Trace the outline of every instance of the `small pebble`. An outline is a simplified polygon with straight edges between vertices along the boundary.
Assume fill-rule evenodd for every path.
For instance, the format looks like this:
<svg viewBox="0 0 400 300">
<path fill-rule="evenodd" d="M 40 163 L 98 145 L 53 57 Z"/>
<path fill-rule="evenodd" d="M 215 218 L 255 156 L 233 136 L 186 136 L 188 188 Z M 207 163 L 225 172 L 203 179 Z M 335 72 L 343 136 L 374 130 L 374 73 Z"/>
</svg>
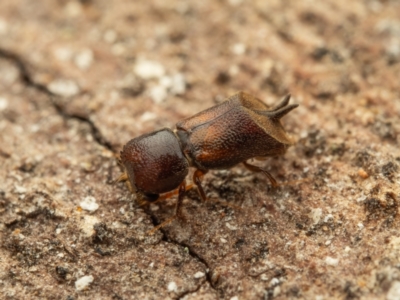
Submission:
<svg viewBox="0 0 400 300">
<path fill-rule="evenodd" d="M 93 51 L 90 49 L 84 49 L 75 56 L 74 62 L 77 67 L 82 70 L 86 70 L 87 69 L 91 66 L 94 59 Z"/>
<path fill-rule="evenodd" d="M 171 81 L 170 90 L 172 94 L 176 95 L 180 95 L 186 92 L 186 81 L 184 75 L 180 73 L 178 73 L 171 76 Z"/>
<path fill-rule="evenodd" d="M 96 199 L 92 196 L 87 196 L 89 197 L 85 197 L 80 203 L 81 208 L 90 212 L 92 212 L 96 211 L 99 207 L 100 206 L 96 203 Z"/>
<path fill-rule="evenodd" d="M 75 286 L 76 290 L 80 291 L 85 289 L 86 288 L 92 283 L 94 279 L 92 275 L 88 275 L 80 278 L 75 282 Z"/>
<path fill-rule="evenodd" d="M 326 257 L 325 261 L 327 265 L 333 266 L 337 266 L 339 262 L 339 260 L 335 258 L 329 257 L 330 256 Z"/>
<path fill-rule="evenodd" d="M 53 93 L 64 97 L 69 97 L 77 95 L 80 91 L 80 89 L 76 83 L 75 81 L 62 79 L 57 79 L 53 81 L 48 85 L 48 89 Z"/>
<path fill-rule="evenodd" d="M 85 236 L 88 237 L 92 236 L 94 233 L 94 225 L 97 223 L 99 223 L 99 219 L 97 217 L 90 215 L 85 215 L 84 217 L 80 223 L 80 228 Z"/>
<path fill-rule="evenodd" d="M 271 286 L 269 287 L 277 286 L 280 282 L 278 278 L 272 278 L 269 284 Z"/>
<path fill-rule="evenodd" d="M 149 93 L 152 100 L 157 104 L 161 103 L 162 102 L 166 99 L 168 95 L 166 87 L 162 85 L 157 85 L 150 89 Z"/>
<path fill-rule="evenodd" d="M 134 68 L 134 72 L 135 74 L 143 79 L 161 78 L 165 73 L 165 68 L 159 63 L 155 61 L 145 60 L 140 60 L 135 64 Z"/>
<path fill-rule="evenodd" d="M 175 282 L 170 282 L 168 285 L 167 289 L 169 290 L 167 291 L 173 292 L 177 292 L 177 286 Z"/>
<path fill-rule="evenodd" d="M 315 224 L 319 223 L 320 220 L 322 215 L 322 209 L 320 208 L 315 208 L 317 209 L 312 209 L 309 215 L 312 219 L 313 220 L 313 224 Z"/>
<path fill-rule="evenodd" d="M 236 44 L 234 44 L 231 48 L 232 53 L 236 55 L 241 55 L 245 53 L 246 51 L 246 46 L 244 44 L 238 43 Z"/>
<path fill-rule="evenodd" d="M 196 279 L 201 278 L 205 276 L 205 273 L 204 273 L 200 271 L 198 272 L 196 272 L 193 277 L 196 278 Z"/>
</svg>

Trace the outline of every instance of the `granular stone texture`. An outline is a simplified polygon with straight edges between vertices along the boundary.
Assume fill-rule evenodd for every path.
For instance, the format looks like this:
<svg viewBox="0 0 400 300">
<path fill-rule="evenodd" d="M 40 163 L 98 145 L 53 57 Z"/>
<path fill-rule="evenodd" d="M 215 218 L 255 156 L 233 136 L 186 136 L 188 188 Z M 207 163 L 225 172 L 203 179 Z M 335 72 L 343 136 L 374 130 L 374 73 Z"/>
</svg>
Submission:
<svg viewBox="0 0 400 300">
<path fill-rule="evenodd" d="M 263 1 L 259 0 L 197 1 L 103 1 L 52 1 L 2 0 L 0 7 L 0 299 L 222 299 L 397 299 L 400 294 L 400 121 L 400 2 L 395 0 Z M 272 189 L 267 178 L 240 165 L 229 170 L 211 171 L 204 177 L 203 185 L 209 200 L 203 204 L 195 190 L 188 192 L 183 205 L 183 216 L 150 235 L 149 231 L 174 214 L 176 198 L 140 207 L 123 183 L 114 183 L 122 172 L 116 161 L 120 150 L 133 137 L 165 127 L 172 127 L 182 119 L 221 102 L 239 90 L 251 93 L 271 106 L 288 93 L 300 106 L 282 120 L 287 130 L 297 142 L 284 156 L 253 162 L 269 171 L 281 184 Z"/>
</svg>

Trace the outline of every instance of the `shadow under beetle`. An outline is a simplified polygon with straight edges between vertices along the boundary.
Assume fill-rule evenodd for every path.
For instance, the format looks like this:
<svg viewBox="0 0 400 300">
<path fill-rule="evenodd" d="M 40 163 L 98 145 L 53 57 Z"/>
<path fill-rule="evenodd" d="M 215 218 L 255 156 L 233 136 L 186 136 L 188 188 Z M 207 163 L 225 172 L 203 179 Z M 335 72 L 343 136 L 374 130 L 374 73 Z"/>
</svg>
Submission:
<svg viewBox="0 0 400 300">
<path fill-rule="evenodd" d="M 201 184 L 202 177 L 209 169 L 228 169 L 242 162 L 249 170 L 256 172 L 263 172 L 269 179 L 273 186 L 277 186 L 275 179 L 267 171 L 246 162 L 252 158 L 261 159 L 272 156 L 282 155 L 292 143 L 279 120 L 299 105 L 295 104 L 288 105 L 291 95 L 284 97 L 280 103 L 272 108 L 250 94 L 239 92 L 220 104 L 205 110 L 176 124 L 176 129 L 165 128 L 140 136 L 129 141 L 123 148 L 120 154 L 120 162 L 125 170 L 117 181 L 125 181 L 130 191 L 137 194 L 139 203 L 151 202 L 161 199 L 165 199 L 175 194 L 178 188 L 178 199 L 175 215 L 169 220 L 161 224 L 157 229 L 181 214 L 181 207 L 185 193 L 190 187 L 186 185 L 186 178 L 190 167 L 197 168 L 193 176 L 193 180 L 203 201 L 207 199 Z"/>
</svg>

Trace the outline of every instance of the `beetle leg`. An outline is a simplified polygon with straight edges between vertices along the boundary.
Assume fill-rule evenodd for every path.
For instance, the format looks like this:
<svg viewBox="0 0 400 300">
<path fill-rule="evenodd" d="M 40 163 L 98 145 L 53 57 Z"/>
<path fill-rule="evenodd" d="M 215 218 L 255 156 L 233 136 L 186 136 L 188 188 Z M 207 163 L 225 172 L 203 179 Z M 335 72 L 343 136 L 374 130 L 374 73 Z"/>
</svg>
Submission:
<svg viewBox="0 0 400 300">
<path fill-rule="evenodd" d="M 151 203 L 148 199 L 148 197 L 142 193 L 138 192 L 140 193 L 136 193 L 136 202 L 137 202 L 139 206 L 143 206 L 147 204 Z"/>
<path fill-rule="evenodd" d="M 207 171 L 203 171 L 198 169 L 194 172 L 193 177 L 193 181 L 196 185 L 198 189 L 198 191 L 201 197 L 204 202 L 207 200 L 206 195 L 203 188 L 201 184 L 201 180 L 205 173 L 206 175 Z"/>
<path fill-rule="evenodd" d="M 136 193 L 136 191 L 132 186 L 129 180 L 128 180 L 126 181 L 125 182 L 125 183 L 129 190 L 132 194 Z"/>
<path fill-rule="evenodd" d="M 271 174 L 267 171 L 257 166 L 252 165 L 244 161 L 243 163 L 245 167 L 249 170 L 253 172 L 261 172 L 265 174 L 267 176 L 271 183 L 273 187 L 278 187 L 278 183 L 277 182 Z"/>
<path fill-rule="evenodd" d="M 136 193 L 136 189 L 134 189 L 129 180 L 128 175 L 126 172 L 124 172 L 116 179 L 114 183 L 125 182 L 126 185 L 131 193 L 134 194 Z"/>
<path fill-rule="evenodd" d="M 128 176 L 126 172 L 125 172 L 121 174 L 116 181 L 116 183 L 120 182 L 124 182 L 128 180 Z"/>
<path fill-rule="evenodd" d="M 160 202 L 168 199 L 179 194 L 179 186 L 178 188 L 170 192 L 164 193 L 162 195 L 161 194 L 157 200 L 150 202 L 151 201 L 146 201 L 140 204 L 140 206 L 144 206 L 150 204 L 156 204 Z M 187 185 L 186 186 L 186 190 L 184 191 L 188 191 L 192 189 L 193 188 L 193 184 L 189 184 Z"/>
<path fill-rule="evenodd" d="M 178 195 L 178 199 L 175 212 L 175 217 L 182 217 L 182 206 L 184 198 L 186 191 L 186 180 L 184 180 L 179 187 Z"/>
<path fill-rule="evenodd" d="M 186 191 L 186 181 L 184 180 L 179 187 L 178 196 L 178 200 L 177 202 L 174 216 L 173 216 L 160 224 L 148 232 L 149 236 L 150 235 L 154 234 L 157 230 L 161 228 L 170 223 L 177 218 L 182 218 L 182 205 L 183 201 Z"/>
</svg>

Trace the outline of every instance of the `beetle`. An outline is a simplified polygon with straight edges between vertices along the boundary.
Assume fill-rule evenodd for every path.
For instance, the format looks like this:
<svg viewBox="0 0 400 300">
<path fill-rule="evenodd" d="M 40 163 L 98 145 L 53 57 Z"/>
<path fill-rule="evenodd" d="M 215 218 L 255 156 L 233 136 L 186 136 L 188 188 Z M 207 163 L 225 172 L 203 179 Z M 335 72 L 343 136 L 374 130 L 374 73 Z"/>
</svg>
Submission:
<svg viewBox="0 0 400 300">
<path fill-rule="evenodd" d="M 251 171 L 264 173 L 269 179 L 273 187 L 277 186 L 277 182 L 270 173 L 259 167 L 250 164 L 246 161 L 253 158 L 260 159 L 284 154 L 287 148 L 294 143 L 287 135 L 280 121 L 282 117 L 298 106 L 298 104 L 289 105 L 290 95 L 285 96 L 278 105 L 272 108 L 259 99 L 245 92 L 240 92 L 229 97 L 226 101 L 207 109 L 177 123 L 175 129 L 164 128 L 132 139 L 125 145 L 120 153 L 120 164 L 124 167 L 124 172 L 117 181 L 125 181 L 130 191 L 136 194 L 140 203 L 147 203 L 166 198 L 177 193 L 178 197 L 174 216 L 169 220 L 161 224 L 157 228 L 181 215 L 181 208 L 185 193 L 191 186 L 186 184 L 186 179 L 190 167 L 196 168 L 193 176 L 193 180 L 203 201 L 206 201 L 206 195 L 201 184 L 202 177 L 210 170 L 217 169 L 227 169 L 241 163 Z"/>
</svg>

